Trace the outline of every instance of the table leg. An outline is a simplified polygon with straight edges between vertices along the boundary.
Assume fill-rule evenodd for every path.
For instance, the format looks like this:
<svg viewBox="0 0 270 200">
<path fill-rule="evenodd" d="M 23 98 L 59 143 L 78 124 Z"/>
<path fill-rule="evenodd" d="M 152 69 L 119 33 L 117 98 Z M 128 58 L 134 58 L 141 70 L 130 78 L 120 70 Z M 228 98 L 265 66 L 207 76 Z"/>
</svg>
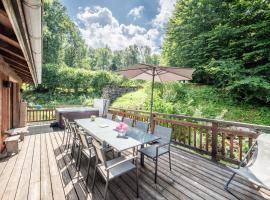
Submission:
<svg viewBox="0 0 270 200">
<path fill-rule="evenodd" d="M 144 166 L 144 156 L 141 152 L 141 159 L 140 157 L 141 161 L 139 162 L 141 162 L 141 166 Z M 144 148 L 144 145 L 141 145 L 141 149 Z"/>
</svg>

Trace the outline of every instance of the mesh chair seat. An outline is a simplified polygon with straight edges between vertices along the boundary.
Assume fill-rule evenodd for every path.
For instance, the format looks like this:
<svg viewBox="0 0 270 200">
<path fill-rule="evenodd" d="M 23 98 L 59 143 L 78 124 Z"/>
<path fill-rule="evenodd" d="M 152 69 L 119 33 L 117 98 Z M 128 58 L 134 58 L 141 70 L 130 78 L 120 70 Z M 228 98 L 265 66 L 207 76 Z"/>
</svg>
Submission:
<svg viewBox="0 0 270 200">
<path fill-rule="evenodd" d="M 152 145 L 141 149 L 140 151 L 139 149 L 140 152 L 148 157 L 152 158 L 153 159 L 157 157 L 156 152 L 156 147 L 160 146 L 158 145 Z M 168 148 L 163 147 L 159 147 L 158 150 L 158 156 L 160 156 L 164 154 L 169 152 Z"/>
<path fill-rule="evenodd" d="M 77 147 L 80 143 L 80 142 L 79 138 L 74 138 L 73 140 L 75 141 L 73 141 L 75 145 L 76 143 Z"/>
<path fill-rule="evenodd" d="M 129 171 L 134 169 L 137 167 L 129 160 L 127 160 L 127 161 L 114 167 L 109 170 L 109 180 L 113 179 L 114 178 L 124 174 Z M 108 168 L 113 165 L 120 162 L 125 160 L 127 158 L 123 157 L 119 157 L 112 160 L 107 161 L 106 163 Z M 101 171 L 103 176 L 106 177 L 107 177 L 107 171 L 105 170 L 105 166 L 102 164 L 98 164 L 97 166 L 100 170 Z"/>
<path fill-rule="evenodd" d="M 270 134 L 262 134 L 260 135 L 259 135 L 256 141 L 257 145 L 257 147 L 253 155 L 251 160 L 247 163 L 247 165 L 243 167 L 240 164 L 239 169 L 231 168 L 231 170 L 245 178 L 251 182 L 252 182 L 261 187 L 263 187 L 269 190 L 270 188 L 270 172 L 269 174 L 270 168 Z"/>
</svg>

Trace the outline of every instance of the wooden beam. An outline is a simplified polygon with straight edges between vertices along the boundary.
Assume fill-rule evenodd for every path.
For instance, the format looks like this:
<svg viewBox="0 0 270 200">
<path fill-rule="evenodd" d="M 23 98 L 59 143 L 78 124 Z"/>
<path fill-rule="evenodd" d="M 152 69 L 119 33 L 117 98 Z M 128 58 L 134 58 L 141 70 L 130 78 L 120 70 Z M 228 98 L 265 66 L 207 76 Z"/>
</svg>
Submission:
<svg viewBox="0 0 270 200">
<path fill-rule="evenodd" d="M 12 60 L 4 58 L 5 62 L 9 64 L 10 65 L 12 65 L 22 70 L 22 71 L 29 72 L 29 70 L 27 66 L 24 66 L 19 64 Z"/>
<path fill-rule="evenodd" d="M 8 58 L 14 61 L 16 61 L 16 62 L 21 64 L 25 66 L 29 66 L 28 65 L 25 59 L 23 58 L 24 59 L 15 56 L 5 51 L 0 48 L 0 56 L 1 54 L 4 58 Z"/>
<path fill-rule="evenodd" d="M 6 12 L 2 9 L 0 9 L 0 24 L 4 25 L 6 28 L 12 31 L 13 31 L 12 25 L 8 17 Z"/>
<path fill-rule="evenodd" d="M 22 80 L 14 70 L 6 63 L 4 59 L 0 56 L 0 71 L 7 76 L 9 76 L 13 81 L 14 83 L 15 81 L 21 83 L 22 81 Z"/>
<path fill-rule="evenodd" d="M 16 71 L 14 72 L 18 74 L 20 78 L 24 79 L 25 78 L 31 80 L 32 79 L 31 75 L 25 73 L 20 71 L 13 68 L 13 66 L 9 66 L 12 68 L 14 69 L 12 70 Z"/>
<path fill-rule="evenodd" d="M 20 46 L 18 42 L 15 34 L 14 33 L 14 32 L 7 31 L 3 25 L 1 23 L 0 25 L 0 40 L 1 40 L 10 44 L 11 45 L 20 49 Z"/>
<path fill-rule="evenodd" d="M 4 7 L 2 1 L 0 1 L 0 9 L 4 10 Z"/>
<path fill-rule="evenodd" d="M 7 62 L 7 64 L 10 64 L 8 65 L 14 69 L 14 70 L 19 71 L 26 74 L 30 75 L 31 78 L 31 76 L 30 72 L 22 68 L 15 65 L 11 64 Z"/>
<path fill-rule="evenodd" d="M 26 63 L 21 62 L 17 60 L 15 60 L 11 58 L 3 56 L 6 62 L 10 62 L 15 63 L 19 66 L 25 69 L 29 69 Z"/>
<path fill-rule="evenodd" d="M 1 49 L 6 52 L 15 56 L 19 58 L 24 59 L 24 56 L 21 50 L 22 49 L 19 49 L 11 45 L 10 44 L 0 40 L 0 49 Z"/>
<path fill-rule="evenodd" d="M 32 79 L 31 74 L 28 72 L 21 71 L 20 69 L 13 67 L 15 66 L 9 65 L 17 74 L 19 74 L 22 79 L 25 77 L 29 78 L 27 79 Z"/>
</svg>

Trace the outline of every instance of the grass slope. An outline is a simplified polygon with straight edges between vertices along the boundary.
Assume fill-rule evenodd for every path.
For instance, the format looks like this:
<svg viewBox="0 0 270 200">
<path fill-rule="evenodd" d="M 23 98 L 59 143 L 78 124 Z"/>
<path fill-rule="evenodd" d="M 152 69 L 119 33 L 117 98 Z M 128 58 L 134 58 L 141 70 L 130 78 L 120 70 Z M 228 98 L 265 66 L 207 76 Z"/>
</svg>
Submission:
<svg viewBox="0 0 270 200">
<path fill-rule="evenodd" d="M 167 113 L 191 115 L 191 116 L 213 118 L 259 124 L 270 125 L 270 108 L 265 106 L 252 105 L 245 103 L 241 103 L 234 101 L 231 97 L 220 91 L 215 89 L 214 87 L 200 85 L 175 83 L 173 84 L 156 84 L 155 88 L 154 103 L 154 111 Z M 147 84 L 144 88 L 137 91 L 126 94 L 118 98 L 112 105 L 114 107 L 126 108 L 131 109 L 150 110 L 149 99 L 150 101 L 150 85 Z"/>
</svg>

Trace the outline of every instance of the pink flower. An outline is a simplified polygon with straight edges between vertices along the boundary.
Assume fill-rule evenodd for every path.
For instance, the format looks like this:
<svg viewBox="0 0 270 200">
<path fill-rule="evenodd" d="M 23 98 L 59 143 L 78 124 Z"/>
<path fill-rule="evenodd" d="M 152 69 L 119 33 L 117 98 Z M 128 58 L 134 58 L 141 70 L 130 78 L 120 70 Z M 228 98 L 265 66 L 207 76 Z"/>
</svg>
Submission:
<svg viewBox="0 0 270 200">
<path fill-rule="evenodd" d="M 116 126 L 116 130 L 120 132 L 126 132 L 128 129 L 128 125 L 122 122 L 118 123 L 118 125 Z"/>
</svg>

